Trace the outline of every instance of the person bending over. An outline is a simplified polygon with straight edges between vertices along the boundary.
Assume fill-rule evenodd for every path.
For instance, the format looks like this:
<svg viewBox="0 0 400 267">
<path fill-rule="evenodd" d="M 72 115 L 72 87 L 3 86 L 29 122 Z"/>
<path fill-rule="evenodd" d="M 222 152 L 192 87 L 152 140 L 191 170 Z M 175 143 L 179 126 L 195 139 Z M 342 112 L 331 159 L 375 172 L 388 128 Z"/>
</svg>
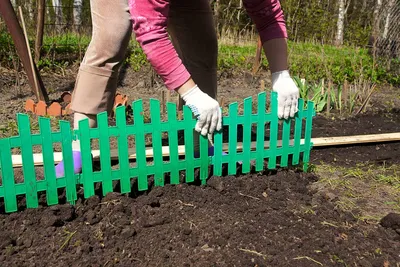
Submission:
<svg viewBox="0 0 400 267">
<path fill-rule="evenodd" d="M 77 129 L 81 119 L 88 119 L 90 127 L 97 127 L 96 115 L 101 112 L 112 110 L 117 84 L 118 75 L 132 32 L 153 68 L 162 79 L 167 89 L 176 91 L 198 120 L 194 130 L 194 147 L 197 154 L 199 149 L 199 135 L 211 135 L 222 128 L 222 121 L 220 107 L 217 101 L 217 66 L 218 46 L 212 11 L 209 0 L 118 0 L 114 1 L 100 0 L 90 0 L 93 29 L 91 41 L 80 68 L 72 98 L 71 108 L 74 112 L 74 128 Z M 283 119 L 293 118 L 297 110 L 299 91 L 288 71 L 287 31 L 283 12 L 279 0 L 243 0 L 243 5 L 259 33 L 272 76 L 272 88 L 278 95 L 278 118 Z M 78 140 L 73 142 L 74 173 L 81 172 L 80 144 Z M 64 167 L 62 162 L 56 166 L 56 173 L 59 178 L 64 175 Z M 209 154 L 213 154 L 213 148 L 210 142 Z"/>
</svg>

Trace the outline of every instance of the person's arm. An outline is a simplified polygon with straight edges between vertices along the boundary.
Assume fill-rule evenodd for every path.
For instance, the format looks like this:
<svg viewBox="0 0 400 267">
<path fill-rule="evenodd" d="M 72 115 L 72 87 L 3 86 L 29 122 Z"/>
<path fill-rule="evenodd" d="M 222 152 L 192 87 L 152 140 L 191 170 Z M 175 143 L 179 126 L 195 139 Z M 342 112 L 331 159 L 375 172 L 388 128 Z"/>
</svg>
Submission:
<svg viewBox="0 0 400 267">
<path fill-rule="evenodd" d="M 169 39 L 168 33 L 166 29 L 167 25 L 167 19 L 169 11 L 169 1 L 153 1 L 151 2 L 143 0 L 129 0 L 130 12 L 133 25 L 133 29 L 136 38 L 147 58 L 150 63 L 163 80 L 168 89 L 175 90 L 179 88 L 184 84 L 191 79 L 190 75 L 178 55 Z"/>
<path fill-rule="evenodd" d="M 218 102 L 200 90 L 193 80 L 190 74 L 179 57 L 177 52 L 170 41 L 167 29 L 167 20 L 169 11 L 170 1 L 166 0 L 151 1 L 145 0 L 129 0 L 129 6 L 133 25 L 133 29 L 136 39 L 142 48 L 148 60 L 155 70 L 158 75 L 162 78 L 167 88 L 171 90 L 175 90 L 192 110 L 194 114 L 198 117 L 198 121 L 196 125 L 196 131 L 201 132 L 202 135 L 206 135 L 222 128 L 222 122 L 220 108 Z"/>
<path fill-rule="evenodd" d="M 293 117 L 297 111 L 297 107 L 299 94 L 299 90 L 290 76 L 288 70 L 288 62 L 287 39 L 288 38 L 284 16 L 279 0 L 243 0 L 244 6 L 246 8 L 247 12 L 255 24 L 260 36 L 261 41 L 263 45 L 263 49 L 267 58 L 272 76 L 272 89 L 278 93 L 278 114 L 279 118 L 286 118 Z"/>
<path fill-rule="evenodd" d="M 285 38 L 278 38 L 276 39 L 271 39 L 263 43 L 263 49 L 269 63 L 269 66 L 271 73 L 275 73 L 281 71 L 287 70 L 288 68 L 288 58 L 287 43 L 287 39 Z"/>
</svg>

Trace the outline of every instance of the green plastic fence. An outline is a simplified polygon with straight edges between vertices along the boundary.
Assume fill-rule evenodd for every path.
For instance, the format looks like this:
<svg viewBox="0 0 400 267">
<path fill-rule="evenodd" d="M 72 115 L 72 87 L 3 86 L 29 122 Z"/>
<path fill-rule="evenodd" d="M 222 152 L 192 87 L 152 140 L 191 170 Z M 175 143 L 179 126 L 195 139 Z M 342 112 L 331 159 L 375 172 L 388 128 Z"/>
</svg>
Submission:
<svg viewBox="0 0 400 267">
<path fill-rule="evenodd" d="M 252 97 L 244 99 L 243 114 L 238 114 L 239 104 L 235 103 L 230 104 L 228 116 L 223 117 L 223 125 L 229 127 L 229 139 L 227 155 L 223 155 L 223 132 L 215 133 L 214 140 L 215 152 L 214 156 L 208 156 L 208 139 L 200 136 L 200 158 L 194 158 L 193 141 L 193 129 L 196 122 L 189 108 L 184 105 L 182 121 L 177 119 L 177 109 L 175 103 L 167 103 L 167 121 L 161 121 L 160 101 L 150 99 L 151 122 L 145 124 L 142 99 L 132 103 L 134 124 L 126 125 L 126 111 L 124 105 L 116 109 L 116 126 L 109 126 L 107 113 L 98 114 L 98 128 L 90 128 L 87 120 L 81 121 L 78 130 L 72 131 L 68 121 L 59 121 L 60 131 L 52 132 L 49 118 L 39 118 L 40 134 L 31 134 L 29 117 L 25 114 L 17 114 L 19 135 L 0 140 L 0 159 L 1 173 L 0 196 L 4 201 L 5 212 L 13 212 L 18 210 L 17 196 L 25 196 L 27 208 L 38 208 L 38 192 L 46 192 L 47 205 L 57 205 L 59 200 L 58 189 L 65 189 L 67 201 L 74 206 L 77 197 L 77 189 L 83 186 L 84 198 L 95 195 L 95 183 L 101 182 L 103 195 L 113 191 L 113 181 L 120 181 L 120 193 L 131 193 L 131 180 L 137 179 L 138 190 L 148 190 L 148 177 L 153 175 L 155 186 L 163 186 L 165 174 L 170 173 L 170 184 L 179 184 L 179 171 L 185 170 L 187 182 L 193 182 L 195 178 L 195 169 L 200 168 L 200 179 L 204 185 L 209 174 L 209 165 L 213 166 L 214 175 L 221 176 L 223 164 L 228 164 L 228 175 L 236 174 L 238 161 L 242 161 L 242 173 L 248 173 L 251 169 L 251 161 L 256 161 L 255 168 L 257 172 L 264 169 L 264 160 L 268 161 L 267 169 L 276 169 L 278 157 L 282 168 L 287 166 L 291 154 L 293 165 L 298 165 L 302 156 L 303 168 L 307 169 L 312 144 L 311 140 L 312 120 L 315 115 L 314 103 L 309 101 L 305 109 L 303 99 L 299 99 L 299 111 L 294 119 L 282 121 L 282 143 L 278 143 L 278 132 L 280 124 L 277 115 L 277 94 L 271 91 L 270 98 L 270 107 L 267 109 L 267 94 L 262 92 L 258 96 L 257 110 L 254 115 Z M 61 143 L 65 169 L 65 177 L 56 179 L 53 149 L 53 143 Z M 81 141 L 83 169 L 81 174 L 74 174 L 71 141 L 77 139 Z M 23 162 L 23 171 L 24 181 L 19 183 L 15 182 L 12 154 L 12 148 L 20 148 Z M 32 148 L 37 145 L 42 146 L 44 177 L 36 177 Z M 99 139 L 101 171 L 93 171 L 91 153 L 91 139 Z M 119 169 L 112 169 L 110 157 L 110 137 L 117 137 Z M 137 156 L 135 166 L 131 168 L 128 156 L 128 136 L 134 136 Z M 145 134 L 152 134 L 154 156 L 151 163 L 147 161 L 145 151 Z M 170 152 L 169 159 L 165 160 L 162 154 L 162 132 L 167 132 Z M 185 156 L 183 160 L 178 154 L 178 134 L 179 130 L 184 130 Z M 243 149 L 238 153 L 237 146 L 237 125 L 243 125 Z M 256 126 L 256 146 L 252 148 L 251 132 L 254 125 Z M 269 138 L 269 147 L 264 146 L 265 138 Z M 266 130 L 269 125 L 269 136 L 266 136 Z"/>
</svg>

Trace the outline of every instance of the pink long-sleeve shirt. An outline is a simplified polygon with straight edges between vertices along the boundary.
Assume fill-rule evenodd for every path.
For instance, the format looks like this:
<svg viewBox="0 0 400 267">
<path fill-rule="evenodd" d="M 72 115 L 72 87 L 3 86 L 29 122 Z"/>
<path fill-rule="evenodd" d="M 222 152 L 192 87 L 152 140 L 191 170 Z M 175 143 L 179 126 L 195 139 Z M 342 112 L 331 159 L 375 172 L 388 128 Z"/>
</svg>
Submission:
<svg viewBox="0 0 400 267">
<path fill-rule="evenodd" d="M 167 21 L 168 17 L 170 0 L 129 0 L 130 11 L 133 22 L 133 30 L 136 36 L 136 39 L 140 44 L 150 63 L 169 89 L 175 89 L 181 86 L 190 78 L 190 74 L 183 64 L 171 42 L 167 30 Z M 277 38 L 287 38 L 287 32 L 283 12 L 279 0 L 243 0 L 244 7 L 252 20 L 255 24 L 260 36 L 262 42 Z M 186 0 L 189 1 L 198 1 L 196 0 Z"/>
</svg>

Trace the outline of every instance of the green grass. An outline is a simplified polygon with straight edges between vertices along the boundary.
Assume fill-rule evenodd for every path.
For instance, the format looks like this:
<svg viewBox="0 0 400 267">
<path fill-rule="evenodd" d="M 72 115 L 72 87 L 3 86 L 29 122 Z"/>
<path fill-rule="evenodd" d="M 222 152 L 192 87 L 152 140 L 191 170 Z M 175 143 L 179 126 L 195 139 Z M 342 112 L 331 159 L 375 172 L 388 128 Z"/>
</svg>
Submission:
<svg viewBox="0 0 400 267">
<path fill-rule="evenodd" d="M 370 222 L 377 222 L 389 212 L 400 212 L 400 167 L 396 165 L 387 166 L 383 165 L 378 166 L 373 164 L 363 163 L 350 167 L 343 167 L 322 163 L 315 166 L 315 173 L 321 178 L 315 185 L 319 192 L 324 192 L 332 195 L 336 197 L 335 204 L 336 208 L 351 212 L 357 209 L 359 213 L 354 215 L 360 220 L 367 220 Z"/>
<path fill-rule="evenodd" d="M 400 84 L 400 79 L 397 66 L 400 66 L 400 60 L 393 60 L 391 69 L 386 69 L 386 65 L 374 63 L 373 59 L 368 53 L 367 49 L 345 46 L 339 48 L 331 45 L 324 45 L 312 43 L 301 43 L 289 42 L 289 57 L 291 74 L 304 78 L 308 81 L 318 82 L 322 79 L 329 79 L 338 84 L 342 84 L 346 78 L 350 82 L 363 78 L 375 83 L 389 83 L 395 85 Z M 79 63 L 83 56 L 86 49 L 90 42 L 90 36 L 71 33 L 54 36 L 56 37 L 45 36 L 43 50 L 43 58 L 38 64 L 40 68 L 54 68 L 65 67 L 75 63 Z M 251 70 L 256 51 L 256 43 L 253 45 L 228 45 L 221 42 L 219 48 L 218 67 L 220 71 L 247 70 Z M 132 40 L 129 46 L 126 62 L 132 68 L 137 71 L 144 67 L 148 67 L 148 62 L 143 52 L 136 42 Z M 7 67 L 12 67 L 12 60 L 15 55 L 12 48 L 13 46 L 11 38 L 7 32 L 0 32 L 0 64 Z M 262 67 L 264 70 L 268 69 L 268 62 L 263 54 L 262 63 Z M 31 39 L 31 47 L 34 47 L 34 41 Z"/>
</svg>

